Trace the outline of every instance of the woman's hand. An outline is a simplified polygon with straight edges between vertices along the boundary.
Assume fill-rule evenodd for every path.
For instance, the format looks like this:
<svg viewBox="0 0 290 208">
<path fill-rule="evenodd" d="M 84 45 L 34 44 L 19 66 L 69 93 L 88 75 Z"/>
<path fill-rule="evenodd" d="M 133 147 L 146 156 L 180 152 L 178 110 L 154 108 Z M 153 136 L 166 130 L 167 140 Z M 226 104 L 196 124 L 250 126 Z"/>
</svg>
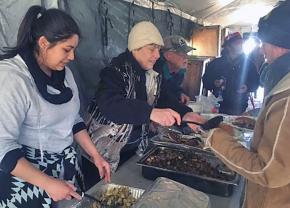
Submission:
<svg viewBox="0 0 290 208">
<path fill-rule="evenodd" d="M 181 120 L 180 115 L 175 111 L 169 108 L 165 109 L 154 108 L 151 113 L 150 116 L 150 120 L 155 122 L 161 125 L 162 126 L 171 126 L 175 124 L 176 122 L 179 126 L 181 122 Z"/>
<path fill-rule="evenodd" d="M 16 167 L 14 169 L 11 173 L 11 174 L 24 180 L 36 186 L 37 186 L 46 191 L 47 194 L 51 197 L 53 201 L 57 201 L 65 199 L 71 199 L 72 197 L 80 200 L 81 196 L 75 192 L 76 188 L 71 184 L 65 181 L 53 178 L 54 177 L 49 176 L 42 172 L 34 166 L 28 161 L 24 158 L 20 158 L 17 163 Z"/>
<path fill-rule="evenodd" d="M 95 165 L 97 167 L 101 178 L 104 178 L 105 182 L 109 182 L 110 180 L 110 166 L 103 158 L 98 152 L 89 135 L 88 134 L 88 133 L 85 129 L 75 134 L 74 137 L 75 139 L 78 143 L 85 151 L 91 158 Z"/>
<path fill-rule="evenodd" d="M 81 196 L 76 192 L 76 187 L 72 184 L 68 182 L 50 177 L 49 178 L 44 185 L 44 189 L 52 200 L 57 202 L 58 201 L 66 199 L 66 200 L 70 200 L 72 197 L 77 199 L 80 200 L 81 200 Z"/>
<path fill-rule="evenodd" d="M 108 162 L 104 160 L 104 158 L 100 155 L 99 154 L 97 155 L 92 158 L 95 165 L 97 167 L 101 178 L 105 178 L 104 179 L 106 183 L 110 182 L 111 178 L 110 171 L 110 166 Z"/>
</svg>

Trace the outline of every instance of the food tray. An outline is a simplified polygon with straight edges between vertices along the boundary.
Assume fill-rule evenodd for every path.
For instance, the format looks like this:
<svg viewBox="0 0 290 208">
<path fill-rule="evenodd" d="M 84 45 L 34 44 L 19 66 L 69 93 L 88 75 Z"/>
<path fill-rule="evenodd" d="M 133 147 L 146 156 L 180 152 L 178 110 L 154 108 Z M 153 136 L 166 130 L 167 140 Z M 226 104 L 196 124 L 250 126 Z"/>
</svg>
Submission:
<svg viewBox="0 0 290 208">
<path fill-rule="evenodd" d="M 158 127 L 158 135 L 152 137 L 150 141 L 155 145 L 166 146 L 178 148 L 189 149 L 193 149 L 193 150 L 197 149 L 203 151 L 213 154 L 209 149 L 203 149 L 204 145 L 202 141 L 202 135 L 200 134 L 192 133 L 184 135 L 178 128 L 178 130 L 173 127 L 160 127 L 162 126 Z M 175 139 L 169 138 L 170 133 L 177 134 L 175 133 L 182 135 L 180 139 Z M 183 142 L 187 140 L 189 142 Z"/>
<path fill-rule="evenodd" d="M 155 165 L 148 164 L 146 161 L 148 157 L 154 155 L 162 150 L 168 150 L 175 151 L 183 153 L 188 152 L 188 150 L 173 148 L 174 147 L 155 146 L 144 155 L 137 163 L 137 164 L 142 166 L 142 173 L 143 177 L 154 181 L 158 177 L 166 177 L 184 184 L 193 188 L 207 193 L 212 194 L 223 196 L 231 196 L 234 186 L 238 185 L 239 180 L 240 176 L 238 174 L 234 173 L 226 180 L 203 175 L 199 175 L 196 173 L 192 173 L 184 172 L 177 170 L 169 169 L 165 167 L 159 167 Z M 215 167 L 219 165 L 224 165 L 221 161 L 215 157 L 207 153 L 200 151 L 189 152 L 193 154 L 198 154 L 201 158 Z"/>
<path fill-rule="evenodd" d="M 155 145 L 159 146 L 170 147 L 182 149 L 191 150 L 203 151 L 209 154 L 214 155 L 214 153 L 209 149 L 203 149 L 203 147 L 198 146 L 194 146 L 180 143 L 176 143 L 171 141 L 167 138 L 163 136 L 159 135 L 155 135 L 157 136 L 152 137 L 150 141 Z"/>
<path fill-rule="evenodd" d="M 206 113 L 200 115 L 207 119 L 210 119 L 218 115 L 223 116 L 224 118 L 223 124 L 224 123 L 231 125 L 236 128 L 242 131 L 243 132 L 251 132 L 255 131 L 253 129 L 241 127 L 235 124 L 234 124 L 236 119 L 239 118 L 247 118 L 255 120 L 256 118 L 251 116 L 235 115 L 219 114 L 204 114 Z"/>
<path fill-rule="evenodd" d="M 107 184 L 100 187 L 100 189 L 94 192 L 90 193 L 90 195 L 95 197 L 98 199 L 100 198 L 101 194 L 111 189 L 116 188 L 124 187 L 129 189 L 130 193 L 132 194 L 135 199 L 139 199 L 145 191 L 145 190 L 137 188 L 121 185 L 110 183 L 111 184 Z M 93 205 L 94 201 L 88 198 L 84 197 L 83 199 L 72 206 L 71 208 L 93 208 Z M 102 206 L 102 207 L 106 208 L 104 207 L 109 208 L 106 206 Z"/>
</svg>

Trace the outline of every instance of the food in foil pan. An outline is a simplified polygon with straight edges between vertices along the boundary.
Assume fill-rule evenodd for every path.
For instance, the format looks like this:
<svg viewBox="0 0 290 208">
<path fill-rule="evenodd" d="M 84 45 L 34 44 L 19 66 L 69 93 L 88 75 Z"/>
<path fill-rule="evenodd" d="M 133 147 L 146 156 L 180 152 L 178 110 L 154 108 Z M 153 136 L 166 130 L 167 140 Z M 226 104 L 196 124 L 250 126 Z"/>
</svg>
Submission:
<svg viewBox="0 0 290 208">
<path fill-rule="evenodd" d="M 253 130 L 255 127 L 255 120 L 253 118 L 245 117 L 237 117 L 232 123 L 232 124 L 241 128 L 250 129 L 248 130 Z"/>
<path fill-rule="evenodd" d="M 175 129 L 166 127 L 158 127 L 159 137 L 158 141 L 166 141 L 177 144 L 181 144 L 194 147 L 201 148 L 203 147 L 203 143 L 200 138 L 195 135 L 197 134 L 191 135 L 186 135 L 179 131 Z"/>
<path fill-rule="evenodd" d="M 101 199 L 102 206 L 104 206 L 108 208 L 113 208 L 117 207 L 124 208 L 130 208 L 136 201 L 136 200 L 130 191 L 128 187 L 117 187 L 106 190 L 104 193 L 102 193 L 100 200 Z"/>
<path fill-rule="evenodd" d="M 233 180 L 235 176 L 234 172 L 228 169 L 225 174 L 225 171 L 220 171 L 226 169 L 220 167 L 220 164 L 214 164 L 207 160 L 206 156 L 196 153 L 198 152 L 191 152 L 181 151 L 174 149 L 159 149 L 152 154 L 145 160 L 145 164 L 158 167 L 167 169 L 180 172 L 214 178 L 229 181 Z"/>
<path fill-rule="evenodd" d="M 202 143 L 201 139 L 193 136 L 187 136 L 189 135 L 183 136 L 185 135 L 178 134 L 174 132 L 169 132 L 168 134 L 168 138 L 171 139 L 171 142 L 179 144 L 184 144 L 189 146 L 202 148 Z"/>
<path fill-rule="evenodd" d="M 251 131 L 254 129 L 256 120 L 255 121 L 255 117 L 249 116 L 242 116 L 244 115 L 238 116 L 234 115 L 218 114 L 201 114 L 204 118 L 209 119 L 210 119 L 216 116 L 217 115 L 221 115 L 225 118 L 224 119 L 223 123 L 229 124 L 241 129 L 245 131 L 249 130 Z"/>
<path fill-rule="evenodd" d="M 85 196 L 91 196 L 89 197 L 84 197 L 81 201 L 71 207 L 74 208 L 123 208 L 132 207 L 135 202 L 141 197 L 145 190 L 131 187 L 127 186 L 110 183 L 110 184 L 103 185 L 96 190 L 95 192 L 91 192 L 90 194 L 86 194 Z M 93 197 L 97 199 L 99 201 L 92 200 Z"/>
</svg>

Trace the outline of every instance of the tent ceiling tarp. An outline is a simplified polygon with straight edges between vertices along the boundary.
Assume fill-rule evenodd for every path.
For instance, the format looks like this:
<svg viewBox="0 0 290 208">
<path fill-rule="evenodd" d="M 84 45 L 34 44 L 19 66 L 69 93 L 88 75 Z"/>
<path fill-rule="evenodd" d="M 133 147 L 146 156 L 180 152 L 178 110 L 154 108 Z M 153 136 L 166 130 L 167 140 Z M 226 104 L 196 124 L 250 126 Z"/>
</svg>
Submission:
<svg viewBox="0 0 290 208">
<path fill-rule="evenodd" d="M 133 0 L 141 5 L 149 5 L 153 2 L 157 5 L 163 5 L 169 8 L 176 8 L 180 10 L 193 17 L 197 18 L 197 21 L 202 22 L 206 24 L 210 24 L 226 26 L 235 25 L 249 25 L 256 24 L 261 16 L 263 16 L 266 14 L 277 4 L 278 0 Z M 133 2 L 132 0 L 124 0 L 126 1 Z"/>
</svg>

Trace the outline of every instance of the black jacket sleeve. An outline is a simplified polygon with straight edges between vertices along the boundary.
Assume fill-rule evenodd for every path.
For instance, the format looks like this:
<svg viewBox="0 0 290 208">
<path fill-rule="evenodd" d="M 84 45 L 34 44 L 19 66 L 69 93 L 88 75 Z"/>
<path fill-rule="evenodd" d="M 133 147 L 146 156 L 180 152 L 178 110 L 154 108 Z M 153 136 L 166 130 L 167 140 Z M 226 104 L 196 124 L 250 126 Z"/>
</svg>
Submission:
<svg viewBox="0 0 290 208">
<path fill-rule="evenodd" d="M 23 157 L 25 157 L 25 153 L 20 149 L 15 149 L 13 150 L 12 150 L 7 153 L 6 154 L 2 160 L 0 164 L 0 170 L 6 173 L 11 173 L 9 172 L 13 171 L 16 166 L 19 159 Z"/>
<path fill-rule="evenodd" d="M 163 108 L 170 108 L 179 113 L 181 116 L 182 117 L 188 112 L 192 112 L 192 109 L 183 104 L 179 102 L 178 98 L 168 91 L 169 88 L 166 87 L 166 82 L 162 82 L 164 81 L 162 79 L 160 94 L 160 96 L 158 100 L 157 105 L 156 107 Z"/>
<path fill-rule="evenodd" d="M 111 66 L 106 68 L 101 71 L 100 76 L 100 81 L 99 88 L 97 94 L 97 99 L 98 105 L 102 114 L 108 119 L 116 123 L 121 124 L 129 124 L 140 125 L 146 123 L 150 120 L 150 115 L 153 108 L 145 101 L 134 99 L 126 98 L 126 83 L 122 78 L 120 72 L 115 69 Z"/>
<path fill-rule="evenodd" d="M 202 79 L 204 87 L 207 90 L 214 90 L 216 88 L 214 84 L 214 82 L 218 77 L 219 76 L 216 71 L 216 60 L 215 60 L 211 61 L 211 62 L 207 64 L 204 75 L 203 75 Z"/>
<path fill-rule="evenodd" d="M 248 92 L 252 92 L 256 91 L 259 86 L 260 80 L 260 78 L 255 66 L 254 63 L 252 63 L 249 59 L 248 64 L 248 72 L 247 77 L 246 84 L 248 88 Z"/>
</svg>

